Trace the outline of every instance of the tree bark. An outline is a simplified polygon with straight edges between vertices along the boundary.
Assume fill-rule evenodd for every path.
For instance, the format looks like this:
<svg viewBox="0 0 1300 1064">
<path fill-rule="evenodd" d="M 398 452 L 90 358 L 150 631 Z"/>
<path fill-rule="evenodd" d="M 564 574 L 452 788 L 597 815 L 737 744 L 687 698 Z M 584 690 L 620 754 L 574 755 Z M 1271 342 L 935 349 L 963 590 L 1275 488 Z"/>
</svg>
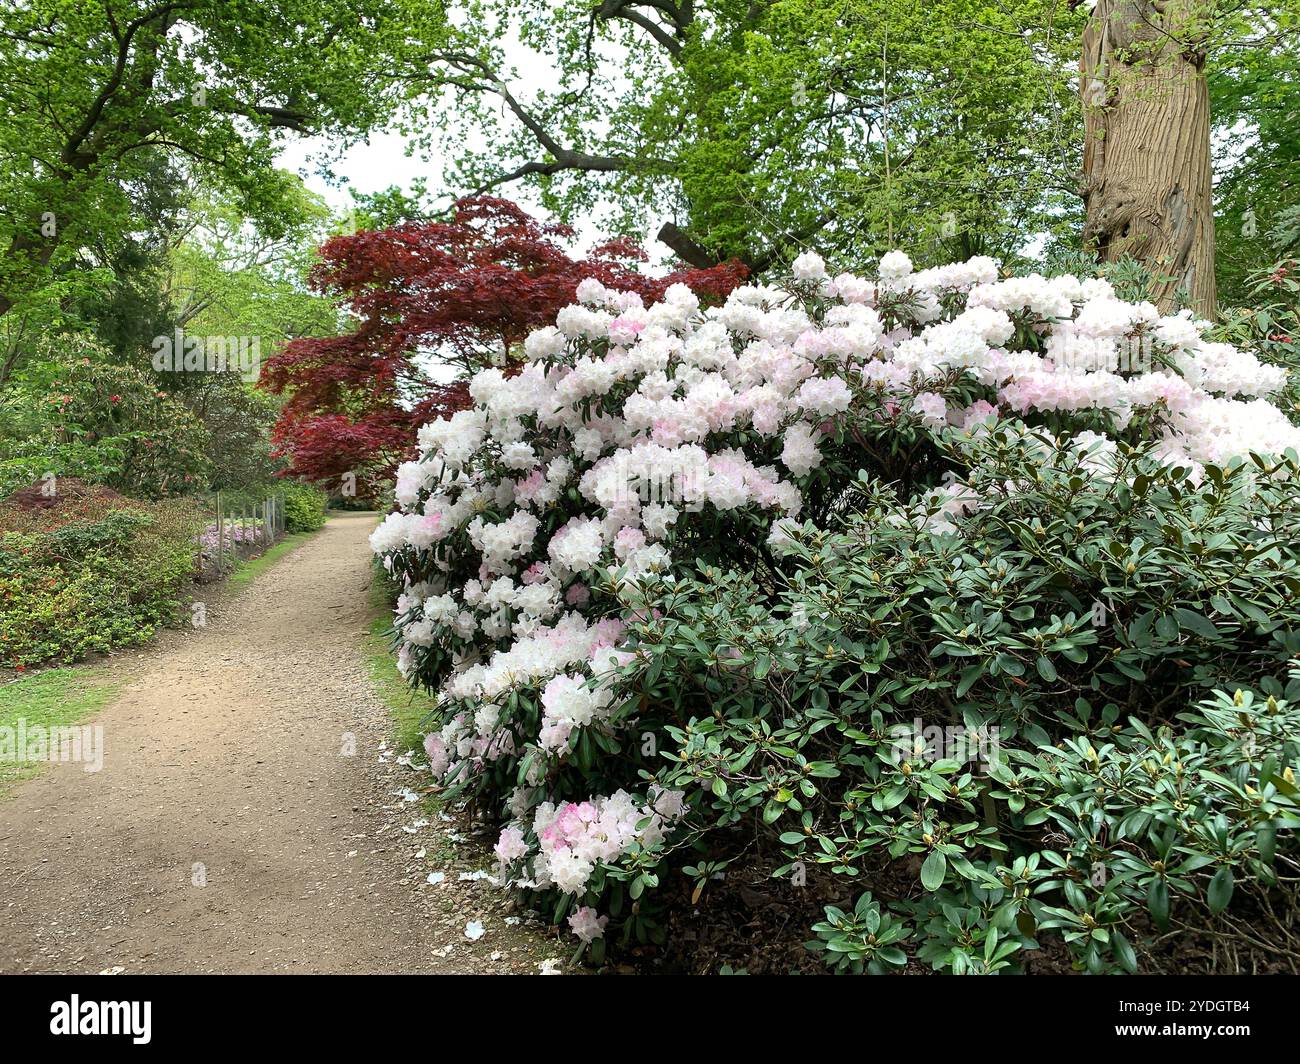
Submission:
<svg viewBox="0 0 1300 1064">
<path fill-rule="evenodd" d="M 720 264 L 723 260 L 694 241 L 687 233 L 672 222 L 665 222 L 657 233 L 657 239 L 675 253 L 679 259 L 696 268 L 707 269 Z"/>
<path fill-rule="evenodd" d="M 1199 316 L 1212 317 L 1215 311 L 1214 234 L 1210 156 L 1210 114 L 1202 41 L 1209 10 L 1205 0 L 1098 0 L 1083 38 L 1080 85 L 1085 125 L 1082 194 L 1087 208 L 1083 242 L 1108 262 L 1129 255 L 1156 273 L 1155 298 L 1163 310 L 1172 309 L 1179 291 Z"/>
</svg>

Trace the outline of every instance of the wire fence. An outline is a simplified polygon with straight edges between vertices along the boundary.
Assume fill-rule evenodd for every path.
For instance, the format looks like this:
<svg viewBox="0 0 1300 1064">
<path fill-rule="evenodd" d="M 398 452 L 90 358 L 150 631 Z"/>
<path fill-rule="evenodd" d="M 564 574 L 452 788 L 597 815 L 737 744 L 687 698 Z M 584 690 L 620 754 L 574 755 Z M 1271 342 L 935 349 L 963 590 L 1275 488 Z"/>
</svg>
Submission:
<svg viewBox="0 0 1300 1064">
<path fill-rule="evenodd" d="M 203 498 L 207 508 L 207 522 L 204 531 L 196 537 L 196 570 L 201 580 L 218 579 L 232 570 L 239 561 L 262 554 L 286 534 L 285 502 L 283 494 L 273 494 L 260 499 L 251 499 L 245 495 L 216 492 Z"/>
</svg>

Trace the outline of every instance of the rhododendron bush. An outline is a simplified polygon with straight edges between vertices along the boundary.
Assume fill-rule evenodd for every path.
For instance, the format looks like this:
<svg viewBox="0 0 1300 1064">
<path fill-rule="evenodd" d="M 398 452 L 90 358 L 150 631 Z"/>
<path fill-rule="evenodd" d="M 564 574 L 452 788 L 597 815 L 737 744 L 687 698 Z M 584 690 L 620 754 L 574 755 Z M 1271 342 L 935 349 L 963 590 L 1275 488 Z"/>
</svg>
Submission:
<svg viewBox="0 0 1300 1064">
<path fill-rule="evenodd" d="M 469 796 L 504 822 L 496 849 L 506 879 L 527 889 L 554 892 L 557 913 L 585 943 L 604 935 L 607 903 L 616 919 L 652 885 L 665 852 L 699 844 L 704 806 L 726 799 L 727 777 L 674 770 L 727 670 L 759 681 L 786 662 L 735 643 L 705 641 L 694 627 L 681 646 L 700 671 L 663 675 L 669 658 L 649 648 L 672 620 L 708 615 L 709 594 L 673 595 L 672 587 L 705 565 L 745 574 L 752 632 L 767 630 L 793 574 L 810 565 L 808 539 L 866 506 L 878 484 L 888 484 L 896 502 L 878 520 L 934 536 L 955 535 L 994 498 L 1031 490 L 1035 474 L 991 483 L 959 443 L 1006 430 L 1050 456 L 1072 455 L 1069 475 L 1126 484 L 1118 457 L 1129 453 L 1196 486 L 1250 452 L 1277 455 L 1300 448 L 1300 432 L 1269 399 L 1286 375 L 1244 351 L 1203 339 L 1206 323 L 1118 300 L 1104 279 L 1004 277 L 987 257 L 917 272 L 903 253 L 883 257 L 876 277 L 828 276 L 820 258 L 803 254 L 783 287 L 748 285 L 707 310 L 685 285 L 673 285 L 659 304 L 585 280 L 555 321 L 527 337 L 524 364 L 480 371 L 467 382 L 473 406 L 420 429 L 421 459 L 399 467 L 396 511 L 374 533 L 371 544 L 403 588 L 394 619 L 399 667 L 411 682 L 440 692 L 439 717 L 425 742 L 431 774 L 450 794 Z M 840 776 L 833 762 L 806 763 L 775 807 L 766 790 L 709 824 L 735 824 L 747 808 L 771 824 L 811 778 Z M 666 683 L 701 693 L 689 713 L 649 694 Z M 1295 472 L 1286 462 L 1249 475 L 1273 482 Z"/>
</svg>

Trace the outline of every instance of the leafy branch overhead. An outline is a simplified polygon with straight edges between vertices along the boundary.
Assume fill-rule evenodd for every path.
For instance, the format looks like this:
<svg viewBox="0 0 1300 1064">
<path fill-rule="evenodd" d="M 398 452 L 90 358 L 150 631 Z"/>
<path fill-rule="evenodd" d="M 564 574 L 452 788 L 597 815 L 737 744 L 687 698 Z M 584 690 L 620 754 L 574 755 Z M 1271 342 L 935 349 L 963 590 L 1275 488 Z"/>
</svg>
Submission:
<svg viewBox="0 0 1300 1064">
<path fill-rule="evenodd" d="M 540 3 L 476 5 L 473 25 L 452 48 L 432 50 L 409 78 L 445 104 L 430 104 L 444 130 L 452 186 L 483 191 L 526 180 L 564 217 L 601 209 L 620 227 L 650 218 L 674 252 L 697 266 L 736 256 L 756 270 L 786 263 L 811 243 L 824 252 L 851 244 L 868 251 L 892 229 L 938 239 L 941 231 L 1027 233 L 1073 196 L 1078 113 L 1068 67 L 1082 18 L 1048 2 L 1018 5 L 1014 13 L 956 0 L 919 8 L 887 0 L 845 0 L 829 5 L 798 0 L 781 3 Z M 516 38 L 558 75 L 539 89 L 531 66 L 509 67 Z"/>
<path fill-rule="evenodd" d="M 0 41 L 0 107 L 9 115 L 0 130 L 0 151 L 8 161 L 0 176 L 0 315 L 36 291 L 70 249 L 131 225 L 138 187 L 157 156 L 237 195 L 246 215 L 273 229 L 286 218 L 285 184 L 274 157 L 288 135 L 326 130 L 343 142 L 361 135 L 392 114 L 402 97 L 397 83 L 387 72 L 402 49 L 443 32 L 443 22 L 415 0 L 297 0 L 290 6 L 252 0 L 107 0 L 79 5 L 37 0 L 5 16 L 5 32 Z"/>
</svg>

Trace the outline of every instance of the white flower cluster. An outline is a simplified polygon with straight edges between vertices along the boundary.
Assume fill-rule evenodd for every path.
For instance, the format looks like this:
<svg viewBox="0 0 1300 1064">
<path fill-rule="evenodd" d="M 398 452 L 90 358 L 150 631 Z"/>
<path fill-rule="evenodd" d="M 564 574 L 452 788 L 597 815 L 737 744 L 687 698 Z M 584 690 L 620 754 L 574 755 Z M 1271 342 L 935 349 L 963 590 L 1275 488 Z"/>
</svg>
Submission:
<svg viewBox="0 0 1300 1064">
<path fill-rule="evenodd" d="M 625 791 L 617 791 L 611 796 L 578 803 L 571 802 L 558 806 L 545 801 L 536 808 L 532 826 L 539 845 L 529 886 L 537 888 L 552 886 L 567 894 L 581 894 L 597 863 L 614 861 L 633 846 L 652 846 L 663 839 L 666 827 L 684 811 L 684 795 L 679 791 L 662 791 L 654 794 L 649 805 L 641 806 Z M 511 845 L 516 833 L 523 835 L 517 826 L 507 826 L 496 850 L 506 864 L 510 854 L 520 854 L 516 845 Z"/>
<path fill-rule="evenodd" d="M 412 677 L 432 660 L 453 665 L 442 689 L 451 717 L 426 745 L 434 773 L 452 778 L 503 757 L 530 758 L 529 778 L 511 805 L 521 826 L 529 803 L 539 801 L 548 765 L 566 756 L 582 729 L 611 727 L 611 671 L 632 657 L 618 649 L 624 625 L 609 597 L 593 596 L 594 586 L 622 586 L 673 565 L 673 541 L 697 514 L 751 511 L 780 543 L 802 508 L 801 480 L 820 469 L 839 426 L 857 417 L 906 419 L 921 431 L 970 429 L 994 414 L 1088 411 L 1121 430 L 1139 411 L 1153 414 L 1161 453 L 1170 461 L 1202 463 L 1244 452 L 1300 448 L 1300 433 L 1265 397 L 1282 386 L 1285 375 L 1244 352 L 1202 339 L 1205 323 L 1119 300 L 1104 279 L 999 277 L 996 263 L 986 257 L 918 272 L 904 253 L 884 256 L 875 281 L 846 274 L 830 277 L 816 254 L 796 259 L 792 290 L 749 284 L 706 311 L 688 288 L 675 284 L 655 306 L 588 280 L 578 286 L 576 303 L 526 339 L 522 366 L 482 370 L 468 384 L 473 407 L 420 429 L 421 460 L 403 465 L 396 478 L 399 512 L 389 515 L 370 540 L 375 551 L 422 577 L 406 588 L 398 608 L 399 666 Z M 575 891 L 595 862 L 623 849 L 631 814 L 618 796 L 595 800 L 600 848 L 538 846 L 533 875 Z M 509 694 L 526 687 L 540 693 L 535 725 L 505 709 Z M 947 520 L 973 505 L 967 487 L 940 488 Z M 541 806 L 532 832 L 539 839 L 554 826 Z M 1125 356 L 1135 350 L 1147 361 L 1135 367 Z"/>
</svg>

